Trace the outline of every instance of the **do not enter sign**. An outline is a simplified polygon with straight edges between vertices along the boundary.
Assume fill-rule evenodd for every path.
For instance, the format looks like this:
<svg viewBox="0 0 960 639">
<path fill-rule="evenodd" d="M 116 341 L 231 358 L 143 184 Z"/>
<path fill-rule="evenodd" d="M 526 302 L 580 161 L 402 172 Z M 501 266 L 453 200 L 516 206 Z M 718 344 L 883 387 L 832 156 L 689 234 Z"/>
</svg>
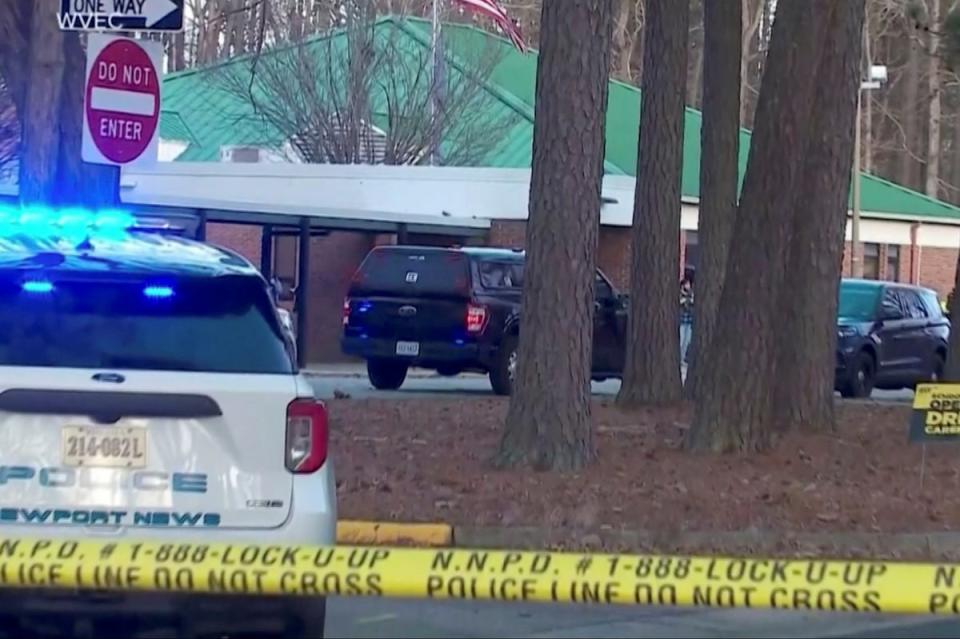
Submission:
<svg viewBox="0 0 960 639">
<path fill-rule="evenodd" d="M 82 157 L 86 162 L 116 165 L 149 164 L 156 162 L 159 132 L 162 44 L 155 41 L 142 41 L 91 33 L 88 43 Z"/>
</svg>

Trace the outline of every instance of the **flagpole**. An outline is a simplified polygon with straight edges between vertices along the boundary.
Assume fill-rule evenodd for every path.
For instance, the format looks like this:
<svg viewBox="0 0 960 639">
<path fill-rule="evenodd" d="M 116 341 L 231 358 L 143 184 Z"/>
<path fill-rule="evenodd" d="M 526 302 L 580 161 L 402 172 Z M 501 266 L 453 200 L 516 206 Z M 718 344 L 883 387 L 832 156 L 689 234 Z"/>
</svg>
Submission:
<svg viewBox="0 0 960 639">
<path fill-rule="evenodd" d="M 439 159 L 440 129 L 438 122 L 440 118 L 440 94 L 442 78 L 442 70 L 443 60 L 440 12 L 440 0 L 433 0 L 432 14 L 431 47 L 432 75 L 430 89 L 430 108 L 431 116 L 429 165 L 436 165 Z"/>
</svg>

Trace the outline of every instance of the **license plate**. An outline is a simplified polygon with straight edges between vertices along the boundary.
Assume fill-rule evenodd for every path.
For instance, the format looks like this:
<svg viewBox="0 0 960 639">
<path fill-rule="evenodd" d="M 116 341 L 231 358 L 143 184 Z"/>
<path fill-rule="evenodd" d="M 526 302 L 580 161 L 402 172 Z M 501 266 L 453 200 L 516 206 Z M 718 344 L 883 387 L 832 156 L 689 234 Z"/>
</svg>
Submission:
<svg viewBox="0 0 960 639">
<path fill-rule="evenodd" d="M 396 345 L 396 354 L 406 356 L 419 356 L 419 342 L 398 341 Z"/>
<path fill-rule="evenodd" d="M 62 461 L 65 466 L 80 467 L 144 468 L 146 464 L 146 429 L 133 427 L 105 427 L 65 426 L 62 430 Z"/>
</svg>

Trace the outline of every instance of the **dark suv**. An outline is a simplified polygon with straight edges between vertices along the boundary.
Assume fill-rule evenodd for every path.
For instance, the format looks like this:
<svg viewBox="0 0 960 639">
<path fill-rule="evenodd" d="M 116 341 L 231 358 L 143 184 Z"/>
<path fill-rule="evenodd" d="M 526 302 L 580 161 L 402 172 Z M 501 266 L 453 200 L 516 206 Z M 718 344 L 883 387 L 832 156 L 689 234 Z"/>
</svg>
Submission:
<svg viewBox="0 0 960 639">
<path fill-rule="evenodd" d="M 524 259 L 522 251 L 490 248 L 441 248 L 406 246 L 386 246 L 373 249 L 356 272 L 344 306 L 342 352 L 366 359 L 369 378 L 375 389 L 395 389 L 401 386 L 411 365 L 436 370 L 442 375 L 454 375 L 467 371 L 488 373 L 495 393 L 507 395 L 511 390 L 516 365 Z M 593 377 L 598 380 L 621 376 L 624 362 L 626 319 L 625 300 L 602 273 L 597 270 L 593 368 Z"/>
<path fill-rule="evenodd" d="M 838 339 L 835 387 L 845 397 L 868 397 L 874 388 L 889 389 L 912 387 L 919 383 L 941 379 L 946 358 L 950 324 L 942 311 L 935 292 L 918 286 L 868 280 L 844 279 L 840 287 L 838 313 Z"/>
</svg>

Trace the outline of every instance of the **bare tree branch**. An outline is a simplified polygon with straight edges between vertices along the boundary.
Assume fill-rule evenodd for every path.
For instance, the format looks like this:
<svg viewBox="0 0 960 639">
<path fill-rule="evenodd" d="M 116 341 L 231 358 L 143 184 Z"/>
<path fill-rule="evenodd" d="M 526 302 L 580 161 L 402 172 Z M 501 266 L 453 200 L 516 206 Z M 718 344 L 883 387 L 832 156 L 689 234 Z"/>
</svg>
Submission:
<svg viewBox="0 0 960 639">
<path fill-rule="evenodd" d="M 463 52 L 470 60 L 448 56 L 447 71 L 442 80 L 440 105 L 435 121 L 430 115 L 431 64 L 429 50 L 399 30 L 374 36 L 374 15 L 347 4 L 346 23 L 346 28 L 271 49 L 214 70 L 216 89 L 227 93 L 245 107 L 246 116 L 237 116 L 257 123 L 263 134 L 257 143 L 276 148 L 289 143 L 304 162 L 417 164 L 425 161 L 436 128 L 443 132 L 443 155 L 445 163 L 461 165 L 476 164 L 500 144 L 518 117 L 486 89 L 485 83 L 502 56 L 499 42 L 481 51 Z M 268 23 L 265 41 L 282 41 L 290 32 L 292 17 L 276 13 Z"/>
</svg>

